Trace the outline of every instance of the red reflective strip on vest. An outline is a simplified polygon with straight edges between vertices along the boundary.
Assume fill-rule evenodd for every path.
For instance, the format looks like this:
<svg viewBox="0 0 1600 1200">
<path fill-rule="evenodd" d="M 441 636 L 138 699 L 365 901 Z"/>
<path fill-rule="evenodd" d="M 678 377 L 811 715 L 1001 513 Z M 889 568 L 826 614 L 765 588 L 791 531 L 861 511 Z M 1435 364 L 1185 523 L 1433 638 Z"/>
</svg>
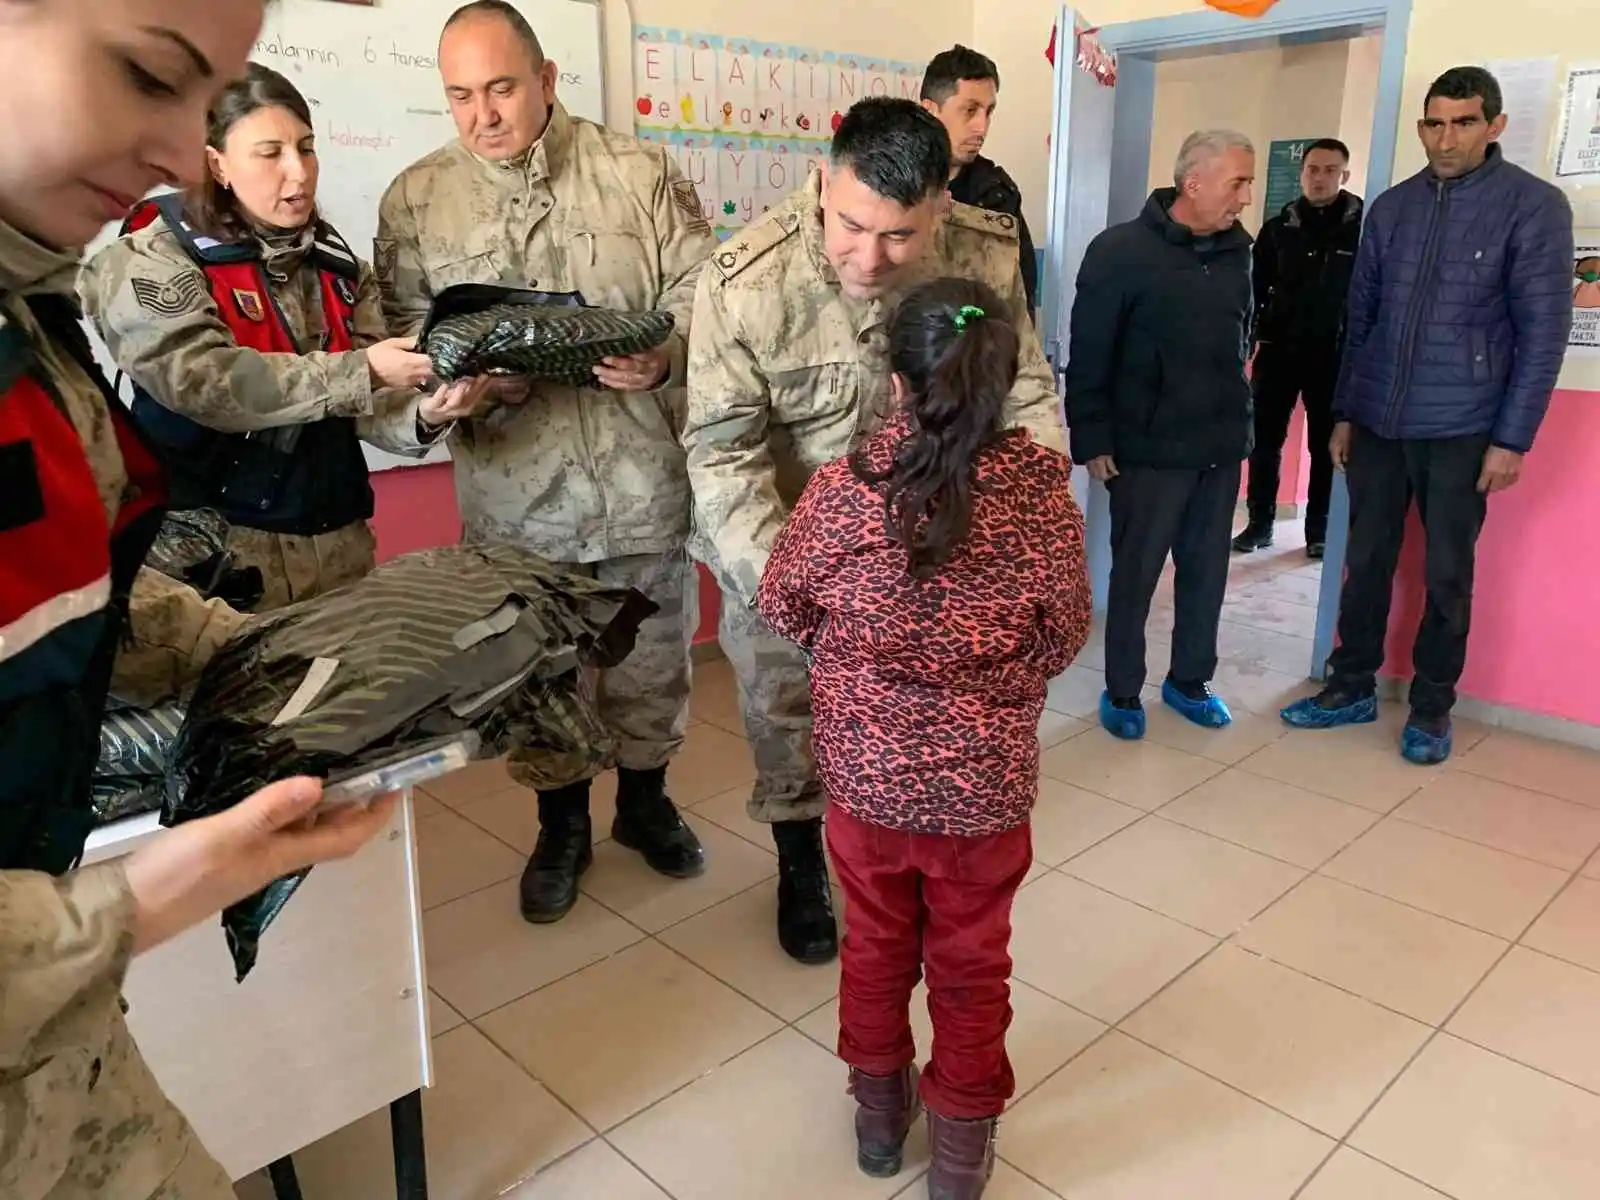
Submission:
<svg viewBox="0 0 1600 1200">
<path fill-rule="evenodd" d="M 118 514 L 112 533 L 114 538 L 141 516 L 167 503 L 165 473 L 138 433 L 122 404 L 108 405 L 129 485 L 128 497 Z"/>
<path fill-rule="evenodd" d="M 24 375 L 0 401 L 0 444 L 30 442 L 45 515 L 32 523 L 0 532 L 0 660 L 11 658 L 60 627 L 104 607 L 110 595 L 110 534 L 97 483 L 76 430 L 39 382 Z"/>
</svg>

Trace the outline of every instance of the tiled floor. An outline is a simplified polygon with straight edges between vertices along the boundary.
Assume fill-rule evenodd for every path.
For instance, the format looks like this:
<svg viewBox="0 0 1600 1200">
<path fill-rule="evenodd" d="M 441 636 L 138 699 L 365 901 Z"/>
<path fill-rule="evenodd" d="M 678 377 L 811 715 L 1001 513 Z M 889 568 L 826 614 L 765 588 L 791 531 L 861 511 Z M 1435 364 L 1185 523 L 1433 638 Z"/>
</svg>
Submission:
<svg viewBox="0 0 1600 1200">
<path fill-rule="evenodd" d="M 1095 646 L 1052 689 L 1035 834 L 1039 866 L 1016 902 L 1013 1052 L 1020 1092 L 1003 1128 L 991 1200 L 1592 1200 L 1600 1182 L 1600 756 L 1460 725 L 1457 760 L 1441 771 L 1412 768 L 1395 755 L 1399 716 L 1363 730 L 1287 735 L 1273 714 L 1280 701 L 1305 691 L 1317 573 L 1292 544 L 1236 563 L 1219 679 L 1240 720 L 1221 735 L 1196 730 L 1154 706 L 1148 742 L 1122 746 L 1089 725 L 1101 685 Z M 444 1200 L 867 1200 L 920 1194 L 926 1138 L 915 1133 L 901 1178 L 874 1182 L 856 1173 L 843 1071 L 833 1057 L 835 970 L 790 964 L 772 938 L 775 861 L 766 831 L 743 815 L 752 773 L 725 664 L 699 672 L 688 748 L 672 769 L 671 788 L 708 845 L 709 873 L 691 884 L 659 880 L 620 847 L 601 845 L 580 906 L 559 926 L 533 929 L 516 914 L 515 881 L 535 834 L 532 802 L 493 764 L 472 768 L 418 800 L 439 1084 L 425 1100 L 433 1195 Z M 385 1122 L 374 1117 L 296 1156 L 308 1200 L 384 1200 L 393 1195 Z M 1170 609 L 1152 619 L 1152 676 L 1160 678 Z M 609 784 L 596 799 L 596 830 L 609 828 Z M 271 1194 L 255 1179 L 240 1190 L 252 1200 Z"/>
</svg>

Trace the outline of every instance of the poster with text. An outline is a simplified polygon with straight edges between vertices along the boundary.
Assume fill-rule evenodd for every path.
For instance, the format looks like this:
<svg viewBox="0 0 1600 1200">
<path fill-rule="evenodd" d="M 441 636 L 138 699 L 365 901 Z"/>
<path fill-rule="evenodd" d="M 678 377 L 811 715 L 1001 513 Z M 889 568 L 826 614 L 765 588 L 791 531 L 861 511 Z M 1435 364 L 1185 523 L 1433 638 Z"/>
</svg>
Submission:
<svg viewBox="0 0 1600 1200">
<path fill-rule="evenodd" d="M 851 104 L 869 95 L 918 99 L 923 68 L 917 64 L 685 31 L 641 27 L 635 31 L 635 129 L 641 140 L 662 146 L 696 188 L 708 219 L 722 238 L 784 201 L 826 157 L 831 136 Z"/>
<path fill-rule="evenodd" d="M 1569 68 L 1562 97 L 1556 171 L 1556 180 L 1566 187 L 1600 186 L 1600 64 Z"/>
<path fill-rule="evenodd" d="M 1576 244 L 1573 286 L 1573 321 L 1569 344 L 1569 356 L 1600 357 L 1600 230 L 1579 231 Z"/>
</svg>

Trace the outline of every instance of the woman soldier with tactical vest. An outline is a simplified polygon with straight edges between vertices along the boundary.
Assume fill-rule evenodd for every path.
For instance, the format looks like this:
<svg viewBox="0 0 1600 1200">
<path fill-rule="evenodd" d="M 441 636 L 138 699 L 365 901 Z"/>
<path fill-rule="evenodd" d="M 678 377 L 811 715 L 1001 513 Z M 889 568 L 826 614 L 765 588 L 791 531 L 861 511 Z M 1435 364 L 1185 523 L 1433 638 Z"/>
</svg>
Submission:
<svg viewBox="0 0 1600 1200">
<path fill-rule="evenodd" d="M 286 873 L 353 852 L 386 825 L 393 805 L 345 809 L 307 825 L 321 790 L 314 781 L 289 780 L 264 790 L 225 814 L 168 830 L 126 858 L 70 872 L 91 823 L 90 786 L 111 664 L 126 630 L 130 588 L 163 517 L 162 475 L 95 364 L 71 294 L 80 248 L 157 185 L 188 183 L 200 167 L 205 110 L 223 80 L 237 76 L 260 27 L 262 0 L 0 0 L 0 266 L 0 1196 L 8 1200 L 234 1200 L 228 1175 L 206 1152 L 144 1065 L 122 1016 L 117 997 L 130 960 Z M 198 595 L 168 580 L 171 597 L 204 611 Z"/>
<path fill-rule="evenodd" d="M 175 505 L 216 509 L 229 521 L 235 565 L 260 569 L 266 591 L 259 608 L 276 608 L 356 581 L 374 566 L 373 494 L 360 441 L 403 455 L 419 456 L 474 406 L 487 384 L 462 382 L 418 395 L 432 374 L 428 357 L 414 352 L 411 339 L 387 339 L 374 276 L 317 212 L 318 163 L 309 105 L 282 75 L 253 62 L 241 78 L 225 87 L 208 112 L 205 181 L 195 189 L 143 201 L 124 223 L 124 235 L 93 257 L 78 284 L 84 308 L 120 368 L 134 383 L 133 414 L 170 471 Z"/>
</svg>

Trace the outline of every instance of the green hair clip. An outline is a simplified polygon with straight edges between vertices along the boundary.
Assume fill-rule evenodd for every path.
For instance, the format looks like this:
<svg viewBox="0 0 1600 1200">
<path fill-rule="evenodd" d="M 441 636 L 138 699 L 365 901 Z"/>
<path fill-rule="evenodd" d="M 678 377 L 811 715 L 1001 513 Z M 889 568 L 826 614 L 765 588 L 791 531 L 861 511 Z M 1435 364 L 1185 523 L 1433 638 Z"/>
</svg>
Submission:
<svg viewBox="0 0 1600 1200">
<path fill-rule="evenodd" d="M 971 304 L 961 306 L 954 318 L 954 324 L 957 332 L 964 332 L 972 321 L 984 318 L 986 314 L 983 308 Z"/>
</svg>

